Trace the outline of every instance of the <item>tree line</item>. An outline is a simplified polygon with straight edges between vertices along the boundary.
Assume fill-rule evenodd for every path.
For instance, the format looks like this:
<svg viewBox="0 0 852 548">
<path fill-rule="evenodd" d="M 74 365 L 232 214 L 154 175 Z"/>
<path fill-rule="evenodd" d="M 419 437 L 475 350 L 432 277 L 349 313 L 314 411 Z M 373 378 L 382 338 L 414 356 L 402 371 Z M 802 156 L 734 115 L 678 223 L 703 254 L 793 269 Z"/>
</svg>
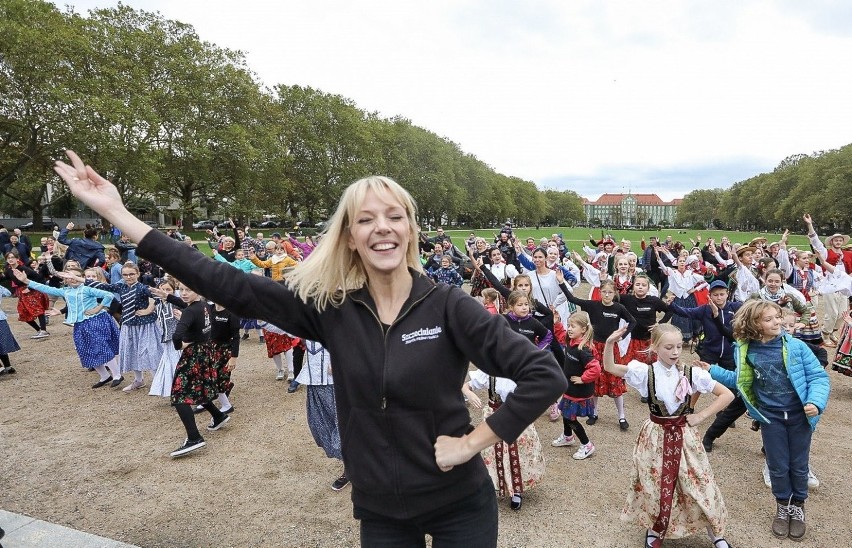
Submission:
<svg viewBox="0 0 852 548">
<path fill-rule="evenodd" d="M 53 175 L 51 164 L 68 147 L 76 150 L 117 185 L 127 204 L 137 213 L 151 213 L 177 200 L 185 227 L 193 220 L 195 207 L 204 206 L 210 213 L 245 218 L 268 214 L 314 222 L 331 213 L 347 183 L 369 174 L 386 174 L 401 183 L 417 199 L 423 224 L 451 223 L 487 227 L 509 219 L 526 225 L 567 224 L 584 219 L 581 198 L 572 191 L 539 190 L 533 182 L 499 173 L 449 140 L 400 117 L 386 118 L 359 108 L 352 100 L 308 87 L 281 84 L 265 88 L 247 65 L 243 54 L 203 41 L 190 25 L 126 6 L 92 10 L 85 16 L 40 0 L 0 0 L 0 210 L 15 215 L 31 214 L 38 225 L 47 210 L 55 216 L 69 215 L 79 206 Z"/>
<path fill-rule="evenodd" d="M 699 227 L 744 230 L 772 230 L 780 232 L 787 228 L 794 229 L 801 228 L 802 213 L 811 212 L 815 221 L 825 229 L 849 231 L 852 220 L 852 144 L 835 150 L 817 152 L 810 155 L 801 154 L 787 157 L 770 173 L 764 173 L 736 183 L 729 189 L 702 189 L 687 193 L 678 209 L 676 223 Z"/>
</svg>

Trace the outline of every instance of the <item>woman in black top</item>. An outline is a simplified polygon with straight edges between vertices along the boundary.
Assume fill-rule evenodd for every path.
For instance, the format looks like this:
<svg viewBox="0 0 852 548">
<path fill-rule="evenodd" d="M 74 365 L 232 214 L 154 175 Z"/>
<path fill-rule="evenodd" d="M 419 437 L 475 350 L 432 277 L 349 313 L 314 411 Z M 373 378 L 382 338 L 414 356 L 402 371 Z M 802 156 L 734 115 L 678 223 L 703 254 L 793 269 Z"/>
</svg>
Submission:
<svg viewBox="0 0 852 548">
<path fill-rule="evenodd" d="M 607 338 L 619 328 L 619 323 L 623 320 L 628 323 L 626 333 L 630 333 L 636 325 L 636 321 L 623 305 L 615 301 L 617 293 L 612 279 L 602 281 L 600 287 L 601 301 L 580 299 L 574 296 L 564 279 L 561 270 L 556 270 L 557 280 L 568 301 L 580 307 L 589 314 L 594 332 L 594 346 L 598 356 L 601 356 Z M 596 397 L 607 396 L 614 398 L 619 418 L 619 426 L 622 431 L 627 431 L 629 424 L 625 416 L 623 396 L 626 391 L 626 386 L 623 379 L 603 371 L 597 381 L 595 393 Z M 587 424 L 592 425 L 597 422 L 597 400 L 595 404 L 596 412 L 587 420 Z M 617 345 L 616 347 L 616 361 L 621 358 Z"/>
</svg>

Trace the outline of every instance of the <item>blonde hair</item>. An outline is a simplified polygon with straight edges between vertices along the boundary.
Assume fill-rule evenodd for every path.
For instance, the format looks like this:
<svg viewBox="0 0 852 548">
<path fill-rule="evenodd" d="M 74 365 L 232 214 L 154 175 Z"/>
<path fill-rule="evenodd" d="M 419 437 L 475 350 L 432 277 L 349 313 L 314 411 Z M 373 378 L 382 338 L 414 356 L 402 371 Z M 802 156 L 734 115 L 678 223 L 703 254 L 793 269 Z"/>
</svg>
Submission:
<svg viewBox="0 0 852 548">
<path fill-rule="evenodd" d="M 572 323 L 586 330 L 579 340 L 578 348 L 582 350 L 583 348 L 591 346 L 594 334 L 593 327 L 588 313 L 583 311 L 576 311 L 570 315 L 568 322 L 569 326 Z"/>
<path fill-rule="evenodd" d="M 664 336 L 668 334 L 673 334 L 677 336 L 678 340 L 682 340 L 682 333 L 679 328 L 669 323 L 661 323 L 654 328 L 651 334 L 651 347 L 656 348 Z"/>
<path fill-rule="evenodd" d="M 95 267 L 89 267 L 84 270 L 84 275 L 89 272 L 93 272 L 98 282 L 107 283 L 107 280 L 105 276 L 104 272 L 101 268 Z"/>
<path fill-rule="evenodd" d="M 485 288 L 480 292 L 485 301 L 495 302 L 499 299 L 499 292 L 492 288 Z"/>
<path fill-rule="evenodd" d="M 737 312 L 734 317 L 732 326 L 734 335 L 738 341 L 753 340 L 759 340 L 763 337 L 763 333 L 759 323 L 766 308 L 774 310 L 777 314 L 781 314 L 782 310 L 780 306 L 771 301 L 753 299 L 749 299 Z"/>
<path fill-rule="evenodd" d="M 344 191 L 337 208 L 329 221 L 323 234 L 322 244 L 316 247 L 309 256 L 288 277 L 288 285 L 304 303 L 312 302 L 318 311 L 322 311 L 330 304 L 334 306 L 339 305 L 345 300 L 346 292 L 363 286 L 368 281 L 362 260 L 356 251 L 349 249 L 350 227 L 368 192 L 372 191 L 383 199 L 397 201 L 406 211 L 410 232 L 406 258 L 407 266 L 419 273 L 424 272 L 419 257 L 417 232 L 416 205 L 410 194 L 401 186 L 390 178 L 382 176 L 372 176 L 355 181 Z"/>
</svg>

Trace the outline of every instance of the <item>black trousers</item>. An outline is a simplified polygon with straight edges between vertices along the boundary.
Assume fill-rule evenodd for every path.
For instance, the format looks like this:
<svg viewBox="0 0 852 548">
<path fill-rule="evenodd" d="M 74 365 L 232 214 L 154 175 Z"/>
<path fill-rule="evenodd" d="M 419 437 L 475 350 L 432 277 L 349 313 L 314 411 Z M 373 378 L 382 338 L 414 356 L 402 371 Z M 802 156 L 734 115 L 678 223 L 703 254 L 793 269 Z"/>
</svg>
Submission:
<svg viewBox="0 0 852 548">
<path fill-rule="evenodd" d="M 727 407 L 718 414 L 713 422 L 707 430 L 705 434 L 706 438 L 711 441 L 722 436 L 727 429 L 739 418 L 746 413 L 747 409 L 739 392 L 734 390 L 734 399 Z"/>
</svg>

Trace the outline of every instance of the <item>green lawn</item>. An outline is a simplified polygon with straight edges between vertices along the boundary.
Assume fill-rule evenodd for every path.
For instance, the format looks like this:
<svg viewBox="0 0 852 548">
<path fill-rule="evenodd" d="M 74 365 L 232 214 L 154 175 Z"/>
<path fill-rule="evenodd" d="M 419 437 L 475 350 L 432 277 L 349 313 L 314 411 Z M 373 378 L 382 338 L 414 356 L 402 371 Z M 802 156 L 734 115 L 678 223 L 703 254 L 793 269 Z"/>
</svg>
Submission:
<svg viewBox="0 0 852 548">
<path fill-rule="evenodd" d="M 656 235 L 662 239 L 670 235 L 674 241 L 681 241 L 690 247 L 689 238 L 695 239 L 699 233 L 704 243 L 711 236 L 718 242 L 722 236 L 727 236 L 734 243 L 746 243 L 757 237 L 765 237 L 771 242 L 780 240 L 781 234 L 711 230 L 696 231 L 685 229 L 672 229 L 658 231 L 634 230 L 614 230 L 606 232 L 613 235 L 617 241 L 625 238 L 631 241 L 633 250 L 639 250 L 640 239 Z M 570 248 L 577 249 L 588 241 L 590 233 L 599 240 L 601 236 L 601 229 L 596 229 L 565 227 L 545 227 L 539 229 L 523 227 L 514 229 L 514 235 L 522 241 L 531 236 L 537 240 L 543 236 L 550 237 L 553 233 L 561 234 Z M 446 230 L 456 245 L 462 244 L 469 234 L 473 232 L 489 241 L 493 240 L 497 229 L 492 230 Z M 789 245 L 807 248 L 808 243 L 803 227 L 802 234 L 789 234 Z M 431 231 L 429 236 L 434 236 L 435 232 Z"/>
</svg>

